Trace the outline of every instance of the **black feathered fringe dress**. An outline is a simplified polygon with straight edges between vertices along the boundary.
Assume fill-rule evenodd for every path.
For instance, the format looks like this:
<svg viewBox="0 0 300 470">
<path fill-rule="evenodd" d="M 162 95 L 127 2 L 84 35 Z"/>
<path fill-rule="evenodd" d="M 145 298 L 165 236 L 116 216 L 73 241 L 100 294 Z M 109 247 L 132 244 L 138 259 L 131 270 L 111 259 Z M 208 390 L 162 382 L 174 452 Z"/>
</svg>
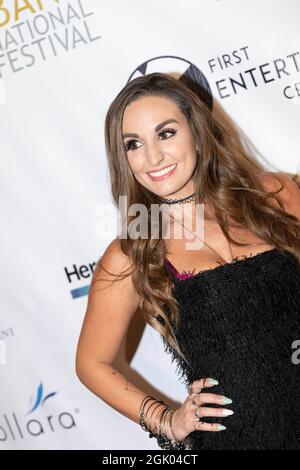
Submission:
<svg viewBox="0 0 300 470">
<path fill-rule="evenodd" d="M 203 389 L 207 393 L 221 394 L 233 400 L 231 405 L 206 405 L 232 409 L 234 414 L 227 417 L 204 417 L 203 421 L 220 423 L 226 426 L 227 430 L 215 432 L 197 430 L 190 433 L 189 440 L 192 449 L 229 450 L 261 450 L 300 449 L 300 364 L 296 364 L 300 358 L 300 269 L 298 259 L 289 252 L 275 248 L 252 256 L 240 258 L 228 263 L 193 274 L 184 273 L 180 275 L 169 261 L 165 261 L 165 267 L 173 276 L 173 295 L 179 303 L 181 323 L 176 332 L 177 340 L 191 367 L 163 340 L 165 350 L 176 364 L 181 379 L 187 385 L 200 378 L 211 377 L 219 381 L 219 385 Z M 165 304 L 165 311 L 169 315 L 169 310 Z"/>
</svg>

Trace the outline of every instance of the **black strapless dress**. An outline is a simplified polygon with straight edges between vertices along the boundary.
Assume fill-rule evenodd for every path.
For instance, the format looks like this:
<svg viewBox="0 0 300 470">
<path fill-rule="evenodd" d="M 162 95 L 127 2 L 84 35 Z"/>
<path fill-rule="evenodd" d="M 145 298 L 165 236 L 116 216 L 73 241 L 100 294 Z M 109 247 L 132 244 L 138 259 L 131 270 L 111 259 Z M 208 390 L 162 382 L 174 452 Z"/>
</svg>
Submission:
<svg viewBox="0 0 300 470">
<path fill-rule="evenodd" d="M 189 436 L 192 449 L 234 449 L 300 449 L 300 367 L 297 363 L 297 349 L 294 342 L 300 339 L 300 269 L 298 259 L 288 252 L 275 248 L 249 257 L 245 257 L 192 275 L 186 274 L 180 277 L 168 260 L 164 267 L 171 272 L 174 280 L 173 295 L 179 301 L 181 324 L 175 331 L 178 342 L 191 367 L 163 340 L 165 350 L 176 364 L 181 379 L 187 385 L 200 378 L 211 377 L 219 381 L 219 386 L 204 388 L 204 392 L 221 394 L 232 399 L 233 403 L 224 407 L 234 410 L 234 414 L 228 417 L 204 417 L 203 421 L 223 423 L 228 429 L 219 432 L 193 431 Z M 169 315 L 169 310 L 165 304 L 165 311 Z M 208 404 L 213 407 L 221 405 Z"/>
</svg>

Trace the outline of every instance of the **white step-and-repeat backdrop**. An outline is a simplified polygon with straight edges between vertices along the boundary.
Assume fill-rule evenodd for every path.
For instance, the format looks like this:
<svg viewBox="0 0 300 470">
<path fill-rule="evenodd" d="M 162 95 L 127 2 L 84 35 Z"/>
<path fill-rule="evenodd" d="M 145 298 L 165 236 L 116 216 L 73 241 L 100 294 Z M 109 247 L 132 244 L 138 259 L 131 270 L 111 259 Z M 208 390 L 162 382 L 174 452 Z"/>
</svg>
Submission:
<svg viewBox="0 0 300 470">
<path fill-rule="evenodd" d="M 1 219 L 0 402 L 0 449 L 158 449 L 156 443 L 134 423 L 111 408 L 82 385 L 75 373 L 75 350 L 87 302 L 88 289 L 94 266 L 107 245 L 116 236 L 117 222 L 113 216 L 104 143 L 104 120 L 108 105 L 129 79 L 155 71 L 192 75 L 206 80 L 214 98 L 224 110 L 246 133 L 260 151 L 271 170 L 295 173 L 299 170 L 300 120 L 300 4 L 298 0 L 191 0 L 142 2 L 137 0 L 0 0 L 0 95 Z M 185 388 L 178 380 L 175 366 L 164 352 L 161 341 L 155 331 L 146 326 L 130 367 L 167 396 L 178 401 L 185 399 Z"/>
</svg>

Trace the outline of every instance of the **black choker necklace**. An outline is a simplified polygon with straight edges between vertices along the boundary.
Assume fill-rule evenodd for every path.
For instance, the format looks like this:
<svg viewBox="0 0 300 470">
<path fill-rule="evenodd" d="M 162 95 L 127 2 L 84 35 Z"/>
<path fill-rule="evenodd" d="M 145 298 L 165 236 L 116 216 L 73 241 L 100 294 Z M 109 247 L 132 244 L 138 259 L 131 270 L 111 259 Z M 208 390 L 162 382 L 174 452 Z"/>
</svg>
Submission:
<svg viewBox="0 0 300 470">
<path fill-rule="evenodd" d="M 195 200 L 195 194 L 197 193 L 193 193 L 193 194 L 184 198 L 180 199 L 171 199 L 159 198 L 160 204 L 164 204 L 163 203 L 171 205 L 172 204 L 182 204 L 190 202 Z"/>
</svg>

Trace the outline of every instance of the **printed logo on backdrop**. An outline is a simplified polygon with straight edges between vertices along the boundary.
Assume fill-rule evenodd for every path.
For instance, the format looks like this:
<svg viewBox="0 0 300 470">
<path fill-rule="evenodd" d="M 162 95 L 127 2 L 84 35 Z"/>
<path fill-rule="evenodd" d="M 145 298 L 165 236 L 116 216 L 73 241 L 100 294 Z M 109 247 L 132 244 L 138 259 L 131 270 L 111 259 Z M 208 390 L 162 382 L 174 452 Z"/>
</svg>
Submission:
<svg viewBox="0 0 300 470">
<path fill-rule="evenodd" d="M 274 86 L 280 84 L 279 88 L 284 98 L 290 100 L 295 104 L 299 104 L 300 100 L 300 69 L 299 50 L 293 50 L 289 51 L 283 56 L 275 56 L 273 49 L 271 55 L 268 55 L 268 51 L 265 52 L 266 59 L 261 63 L 258 62 L 255 56 L 256 51 L 249 46 L 243 46 L 238 49 L 221 54 L 208 60 L 209 72 L 214 80 L 215 86 L 219 97 L 223 99 L 232 97 L 240 93 L 244 93 L 254 89 L 269 86 Z M 217 81 L 215 78 L 216 74 L 218 77 Z"/>
<path fill-rule="evenodd" d="M 65 274 L 67 278 L 69 284 L 73 284 L 85 280 L 90 279 L 92 276 L 96 265 L 96 261 L 92 263 L 82 264 L 80 265 L 74 264 L 68 267 L 64 267 Z M 70 291 L 71 297 L 74 299 L 87 295 L 89 292 L 90 284 L 86 284 L 77 288 L 72 287 Z"/>
<path fill-rule="evenodd" d="M 215 93 L 220 100 L 232 98 L 241 93 L 245 93 L 256 88 L 271 86 L 281 81 L 283 84 L 280 88 L 283 97 L 298 105 L 300 101 L 300 66 L 299 51 L 288 52 L 284 57 L 276 57 L 257 64 L 254 51 L 247 45 L 236 50 L 208 59 L 205 72 L 187 59 L 171 55 L 161 56 L 149 59 L 138 66 L 130 76 L 128 82 L 138 76 L 145 75 L 156 71 L 171 74 L 187 82 L 211 109 L 213 101 L 212 97 Z"/>
<path fill-rule="evenodd" d="M 166 55 L 168 56 L 161 56 L 150 59 L 144 62 L 136 68 L 130 76 L 128 82 L 140 76 L 144 76 L 154 72 L 158 72 L 171 74 L 178 79 L 186 83 L 194 92 L 200 96 L 210 109 L 212 109 L 213 103 L 212 94 L 209 83 L 203 72 L 195 65 L 186 59 L 176 56 Z"/>
<path fill-rule="evenodd" d="M 4 414 L 0 418 L 0 442 L 30 438 L 35 438 L 55 432 L 64 432 L 73 428 L 77 427 L 74 416 L 70 411 L 57 411 L 54 413 L 47 412 L 47 406 L 52 399 L 57 395 L 58 391 L 53 391 L 45 393 L 43 383 L 41 382 L 30 401 L 27 411 L 22 415 L 13 412 Z M 74 413 L 78 413 L 79 409 L 75 409 Z"/>
<path fill-rule="evenodd" d="M 87 6 L 87 2 L 80 0 L 29 0 L 23 1 L 0 0 L 0 104 L 5 102 L 6 91 L 5 86 L 5 76 L 9 74 L 27 70 L 63 53 L 68 53 L 87 45 L 101 38 L 92 31 L 91 18 L 94 14 Z"/>
</svg>

